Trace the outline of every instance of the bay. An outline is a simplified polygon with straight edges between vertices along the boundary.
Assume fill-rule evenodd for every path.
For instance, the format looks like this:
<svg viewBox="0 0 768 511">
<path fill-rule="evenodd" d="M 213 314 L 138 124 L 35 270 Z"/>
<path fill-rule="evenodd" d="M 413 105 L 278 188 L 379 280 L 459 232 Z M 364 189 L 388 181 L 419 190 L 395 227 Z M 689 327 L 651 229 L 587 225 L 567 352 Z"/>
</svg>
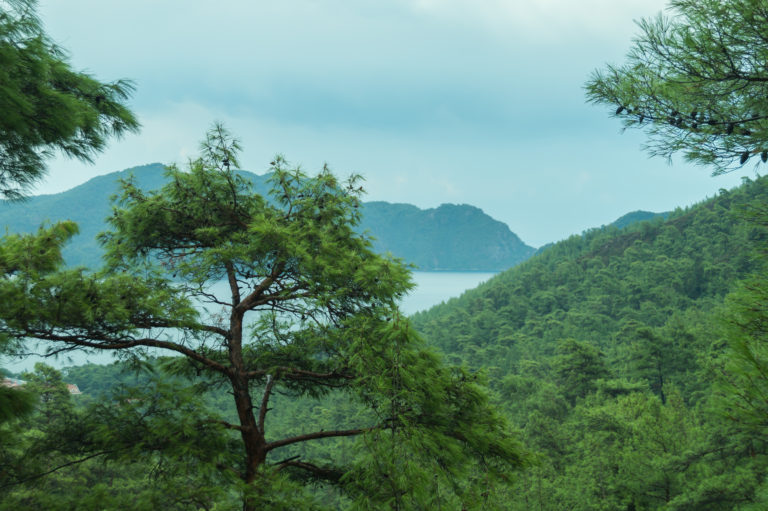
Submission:
<svg viewBox="0 0 768 511">
<path fill-rule="evenodd" d="M 460 296 L 464 292 L 475 287 L 493 277 L 497 273 L 485 272 L 421 272 L 417 271 L 412 273 L 413 280 L 417 287 L 401 301 L 401 309 L 405 314 L 410 315 L 420 311 L 426 310 L 451 298 Z"/>
</svg>

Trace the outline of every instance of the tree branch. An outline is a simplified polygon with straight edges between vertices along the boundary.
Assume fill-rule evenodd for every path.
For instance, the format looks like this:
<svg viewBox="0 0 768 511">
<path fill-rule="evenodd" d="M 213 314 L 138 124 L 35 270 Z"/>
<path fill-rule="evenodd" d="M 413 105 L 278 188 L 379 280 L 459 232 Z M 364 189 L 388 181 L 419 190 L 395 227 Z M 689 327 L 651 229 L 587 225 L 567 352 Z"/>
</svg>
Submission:
<svg viewBox="0 0 768 511">
<path fill-rule="evenodd" d="M 282 366 L 278 366 L 269 369 L 248 371 L 245 376 L 249 379 L 252 379 L 264 376 L 278 371 L 282 376 L 292 380 L 317 379 L 315 380 L 332 379 L 353 379 L 354 376 L 334 371 L 322 373 Z"/>
<path fill-rule="evenodd" d="M 354 436 L 374 430 L 380 427 L 369 427 L 367 428 L 362 428 L 346 430 L 320 431 L 296 436 L 272 442 L 268 442 L 265 448 L 267 452 L 280 447 L 316 439 L 337 437 Z"/>
<path fill-rule="evenodd" d="M 232 296 L 232 301 L 233 307 L 240 303 L 240 292 L 233 264 L 229 261 L 224 263 L 226 271 L 228 280 Z"/>
<path fill-rule="evenodd" d="M 135 325 L 138 328 L 176 328 L 181 329 L 185 328 L 191 330 L 201 331 L 218 334 L 228 340 L 230 336 L 230 332 L 220 327 L 204 324 L 196 324 L 193 326 L 189 326 L 183 327 L 176 322 L 170 321 L 162 321 L 157 320 L 143 323 L 137 321 Z M 230 305 L 226 303 L 220 303 L 223 305 Z"/>
<path fill-rule="evenodd" d="M 272 389 L 276 380 L 270 375 L 267 375 L 267 380 L 259 412 L 258 421 L 257 427 L 262 434 L 264 434 L 264 425 L 265 419 L 268 409 L 267 407 Z"/>
<path fill-rule="evenodd" d="M 250 304 L 249 309 L 270 303 L 274 303 L 287 301 L 291 301 L 299 299 L 312 297 L 312 293 L 306 292 L 301 293 L 291 294 L 273 294 L 267 295 L 255 300 Z M 301 287 L 297 286 L 288 291 L 291 292 L 298 291 Z"/>
<path fill-rule="evenodd" d="M 244 312 L 251 309 L 264 292 L 272 285 L 283 270 L 286 264 L 282 263 L 279 263 L 274 266 L 269 276 L 264 279 L 256 288 L 237 305 L 237 308 Z"/>
<path fill-rule="evenodd" d="M 243 431 L 243 427 L 238 425 L 232 424 L 226 421 L 221 420 L 209 419 L 202 422 L 204 423 L 221 425 L 227 429 L 230 429 L 239 431 Z"/>
<path fill-rule="evenodd" d="M 69 336 L 56 334 L 49 332 L 25 332 L 23 336 L 44 340 L 67 343 L 74 346 L 104 350 L 118 350 L 140 346 L 153 347 L 167 350 L 179 353 L 202 364 L 208 368 L 226 375 L 230 375 L 230 369 L 216 361 L 202 355 L 194 350 L 173 342 L 147 338 L 121 341 L 107 338 L 95 339 L 75 335 Z"/>
<path fill-rule="evenodd" d="M 40 473 L 0 486 L 0 490 L 28 482 L 45 476 L 64 468 L 84 462 L 96 457 L 104 455 L 111 454 L 120 450 L 124 450 L 125 448 L 121 449 L 115 449 L 103 451 L 69 462 L 63 464 L 44 472 Z"/>
<path fill-rule="evenodd" d="M 344 474 L 344 471 L 334 468 L 326 468 L 320 467 L 311 463 L 299 461 L 288 460 L 277 465 L 276 470 L 279 471 L 285 468 L 291 467 L 298 468 L 308 471 L 320 478 L 332 482 L 338 482 Z"/>
</svg>

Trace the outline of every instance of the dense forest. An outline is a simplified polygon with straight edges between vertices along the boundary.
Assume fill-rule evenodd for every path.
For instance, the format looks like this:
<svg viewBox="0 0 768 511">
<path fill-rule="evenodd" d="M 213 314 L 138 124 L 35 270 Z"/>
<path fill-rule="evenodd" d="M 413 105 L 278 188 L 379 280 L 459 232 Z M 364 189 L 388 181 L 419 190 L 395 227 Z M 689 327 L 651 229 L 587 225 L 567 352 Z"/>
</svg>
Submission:
<svg viewBox="0 0 768 511">
<path fill-rule="evenodd" d="M 762 178 L 687 209 L 674 211 L 668 218 L 635 224 L 623 230 L 613 227 L 598 228 L 556 244 L 537 256 L 451 301 L 414 317 L 414 326 L 453 360 L 486 373 L 499 400 L 524 436 L 525 444 L 537 451 L 539 463 L 520 478 L 509 502 L 509 509 L 762 509 L 767 446 L 760 430 L 749 432 L 745 417 L 730 416 L 729 405 L 720 398 L 728 380 L 723 375 L 733 293 L 751 273 L 764 270 L 758 252 L 768 238 L 764 227 L 746 220 L 747 211 L 768 201 L 768 179 Z"/>
<path fill-rule="evenodd" d="M 748 414 L 740 414 L 733 408 L 726 361 L 740 286 L 763 267 L 758 250 L 768 237 L 766 230 L 747 216 L 768 199 L 768 179 L 758 179 L 692 207 L 622 229 L 611 225 L 575 235 L 459 297 L 413 317 L 413 326 L 450 361 L 462 365 L 492 388 L 494 401 L 518 429 L 533 460 L 530 467 L 504 485 L 494 485 L 486 496 L 486 505 L 506 509 L 761 509 L 766 506 L 764 476 L 768 463 L 768 444 Z M 87 421 L 124 420 L 112 403 L 131 401 L 151 388 L 160 410 L 170 398 L 176 407 L 201 408 L 233 420 L 231 398 L 202 379 L 192 385 L 192 395 L 179 391 L 190 383 L 170 380 L 156 369 L 164 362 L 158 358 L 141 371 L 126 363 L 72 367 L 60 373 L 40 366 L 35 374 L 22 375 L 41 387 L 46 405 L 31 420 L 15 426 L 18 479 L 71 461 L 98 431 L 68 430 Z M 8 509 L 25 502 L 46 507 L 46 499 L 61 500 L 56 488 L 103 487 L 99 497 L 114 506 L 138 493 L 149 503 L 165 502 L 166 485 L 184 485 L 187 498 L 174 504 L 182 507 L 207 499 L 191 490 L 199 484 L 190 473 L 180 482 L 176 459 L 135 454 L 137 461 L 119 468 L 96 458 L 13 488 L 4 498 Z M 338 427 L 345 415 L 359 413 L 358 404 L 341 397 L 282 398 L 271 423 L 283 431 L 300 431 L 308 419 L 329 430 Z M 345 508 L 350 502 L 322 485 L 303 496 L 320 508 L 322 503 Z M 155 434 L 141 442 L 159 442 L 158 433 L 171 428 L 162 417 L 134 417 L 137 427 Z M 350 443 L 338 439 L 313 448 L 311 455 L 322 458 L 351 448 Z M 83 395 L 68 395 L 61 382 L 77 383 Z M 122 481 L 119 487 L 104 483 L 105 473 Z M 284 456 L 307 456 L 305 448 L 295 448 Z M 162 477 L 146 478 L 151 470 L 162 471 Z"/>
</svg>

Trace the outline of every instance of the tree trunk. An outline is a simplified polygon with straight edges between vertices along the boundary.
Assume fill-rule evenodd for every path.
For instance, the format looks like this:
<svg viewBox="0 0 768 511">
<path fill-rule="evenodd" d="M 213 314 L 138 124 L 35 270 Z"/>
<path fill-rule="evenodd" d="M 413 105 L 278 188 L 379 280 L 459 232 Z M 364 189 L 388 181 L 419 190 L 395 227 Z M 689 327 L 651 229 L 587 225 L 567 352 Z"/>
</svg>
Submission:
<svg viewBox="0 0 768 511">
<path fill-rule="evenodd" d="M 260 429 L 255 415 L 245 366 L 242 354 L 242 333 L 243 315 L 233 310 L 230 325 L 231 338 L 229 345 L 229 354 L 233 372 L 230 377 L 236 409 L 238 414 L 241 435 L 245 450 L 245 469 L 242 473 L 242 477 L 245 483 L 250 486 L 256 481 L 261 465 L 265 463 L 267 451 L 264 431 Z M 257 505 L 253 498 L 246 495 L 243 501 L 243 511 L 255 511 Z"/>
</svg>

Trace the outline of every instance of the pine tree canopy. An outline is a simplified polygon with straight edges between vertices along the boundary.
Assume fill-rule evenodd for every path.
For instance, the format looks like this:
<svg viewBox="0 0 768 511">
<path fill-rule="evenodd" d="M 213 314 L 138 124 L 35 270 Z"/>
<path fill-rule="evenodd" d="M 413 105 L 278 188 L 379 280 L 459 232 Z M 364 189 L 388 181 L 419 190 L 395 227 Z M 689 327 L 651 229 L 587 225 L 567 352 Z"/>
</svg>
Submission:
<svg viewBox="0 0 768 511">
<path fill-rule="evenodd" d="M 609 105 L 626 127 L 644 129 L 649 135 L 648 151 L 654 155 L 669 157 L 680 151 L 691 162 L 712 166 L 715 174 L 731 171 L 753 161 L 765 163 L 768 159 L 768 13 L 768 3 L 764 0 L 671 0 L 668 14 L 638 22 L 641 31 L 623 65 L 596 71 L 586 85 L 588 99 L 594 103 Z"/>
<path fill-rule="evenodd" d="M 8 277 L 0 282 L 1 330 L 22 346 L 29 338 L 44 342 L 52 353 L 76 349 L 109 350 L 140 361 L 147 355 L 170 354 L 164 365 L 174 376 L 203 376 L 210 386 L 225 386 L 231 393 L 237 419 L 201 418 L 199 423 L 210 436 L 201 443 L 222 450 L 208 458 L 225 482 L 234 477 L 244 495 L 245 509 L 270 508 L 282 498 L 274 481 L 318 481 L 337 486 L 366 509 L 389 501 L 394 509 L 431 507 L 438 498 L 455 508 L 483 505 L 494 481 L 501 481 L 524 462 L 524 454 L 506 422 L 491 406 L 477 374 L 443 365 L 438 356 L 426 349 L 397 309 L 397 302 L 412 286 L 408 269 L 399 261 L 372 252 L 370 239 L 356 232 L 362 188 L 358 175 L 342 182 L 326 168 L 311 177 L 277 157 L 272 164 L 272 192 L 268 198 L 255 194 L 236 170 L 239 145 L 221 126 L 215 126 L 202 145 L 202 155 L 184 171 L 174 166 L 168 168 L 168 184 L 158 191 L 144 192 L 126 180 L 109 219 L 111 230 L 100 236 L 107 252 L 105 268 L 96 273 L 61 268 L 60 247 L 74 231 L 71 225 L 59 224 L 33 235 L 5 237 L 0 260 Z M 322 428 L 310 413 L 300 433 L 270 428 L 271 411 L 287 395 L 294 399 L 313 399 L 341 395 L 352 400 L 349 416 L 340 417 L 333 429 Z M 354 457 L 315 460 L 305 451 L 290 450 L 305 443 L 346 439 L 357 441 Z"/>
<path fill-rule="evenodd" d="M 45 33 L 35 12 L 36 0 L 10 0 L 0 4 L 0 198 L 20 199 L 46 173 L 45 160 L 58 150 L 71 157 L 89 162 L 95 154 L 103 150 L 108 138 L 137 130 L 140 124 L 125 104 L 133 89 L 133 85 L 124 79 L 105 84 L 85 73 L 74 71 L 68 62 L 64 50 L 52 42 Z"/>
</svg>

